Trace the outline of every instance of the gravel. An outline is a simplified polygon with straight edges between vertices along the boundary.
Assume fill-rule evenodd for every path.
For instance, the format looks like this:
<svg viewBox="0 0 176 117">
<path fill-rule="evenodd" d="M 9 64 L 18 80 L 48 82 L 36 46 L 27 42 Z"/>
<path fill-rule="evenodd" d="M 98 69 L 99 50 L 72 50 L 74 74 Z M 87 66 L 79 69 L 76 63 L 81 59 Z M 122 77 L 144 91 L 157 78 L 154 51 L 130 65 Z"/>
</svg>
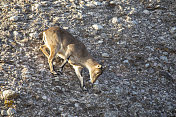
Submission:
<svg viewBox="0 0 176 117">
<path fill-rule="evenodd" d="M 102 26 L 98 24 L 95 24 L 91 26 L 96 30 L 99 30 L 104 28 Z"/>
<path fill-rule="evenodd" d="M 16 110 L 12 108 L 9 108 L 7 111 L 7 115 L 12 116 L 16 114 Z"/>
<path fill-rule="evenodd" d="M 128 116 L 151 117 L 165 117 L 176 116 L 176 53 L 176 13 L 175 0 L 155 0 L 151 1 L 145 0 L 105 0 L 83 0 L 79 1 L 75 0 L 50 0 L 52 1 L 40 0 L 33 1 L 31 0 L 2 0 L 0 3 L 0 62 L 0 106 L 1 116 L 33 117 L 34 116 L 48 117 L 63 116 L 98 116 L 107 117 L 120 116 L 124 117 Z M 67 30 L 86 45 L 87 49 L 98 62 L 102 64 L 104 73 L 99 78 L 97 82 L 92 86 L 89 80 L 89 75 L 87 70 L 83 69 L 83 74 L 86 86 L 89 91 L 82 91 L 80 87 L 79 81 L 74 72 L 73 68 L 67 64 L 64 69 L 63 74 L 58 76 L 54 76 L 50 73 L 47 59 L 39 49 L 43 43 L 39 36 L 41 31 L 57 25 Z M 6 90 L 15 92 L 15 97 L 3 99 L 3 95 Z M 62 60 L 57 57 L 54 61 L 55 69 L 59 69 Z"/>
</svg>

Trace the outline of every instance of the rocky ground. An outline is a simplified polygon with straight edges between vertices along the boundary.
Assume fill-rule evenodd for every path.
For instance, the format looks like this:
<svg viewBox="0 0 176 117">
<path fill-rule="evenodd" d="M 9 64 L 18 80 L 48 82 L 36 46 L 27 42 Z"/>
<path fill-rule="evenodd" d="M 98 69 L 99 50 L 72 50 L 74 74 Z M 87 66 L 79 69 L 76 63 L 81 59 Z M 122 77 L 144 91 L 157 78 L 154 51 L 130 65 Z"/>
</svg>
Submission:
<svg viewBox="0 0 176 117">
<path fill-rule="evenodd" d="M 0 92 L 1 96 L 0 103 L 0 116 L 34 117 L 38 116 L 43 117 L 54 117 L 59 116 L 68 117 L 77 116 L 114 117 L 118 116 L 123 117 L 172 117 L 176 116 L 176 28 L 176 0 L 82 0 L 39 0 L 35 1 L 31 0 L 0 0 L 0 85 L 1 87 Z M 40 32 L 50 27 L 57 25 L 67 30 L 72 34 L 83 42 L 97 61 L 102 64 L 105 70 L 91 89 L 89 78 L 89 74 L 85 68 L 84 75 L 88 91 L 82 91 L 79 86 L 79 81 L 70 65 L 66 65 L 63 74 L 57 77 L 52 75 L 49 70 L 47 59 L 39 49 L 43 42 L 38 36 Z M 54 63 L 56 70 L 61 63 L 60 58 L 56 58 Z"/>
</svg>

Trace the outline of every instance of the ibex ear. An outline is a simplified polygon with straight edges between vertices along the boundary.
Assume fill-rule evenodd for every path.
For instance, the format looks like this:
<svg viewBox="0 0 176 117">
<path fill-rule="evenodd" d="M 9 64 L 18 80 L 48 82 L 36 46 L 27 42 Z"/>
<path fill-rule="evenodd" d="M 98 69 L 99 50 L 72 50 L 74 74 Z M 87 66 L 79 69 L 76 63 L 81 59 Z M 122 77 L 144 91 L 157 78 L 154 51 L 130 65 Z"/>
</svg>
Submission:
<svg viewBox="0 0 176 117">
<path fill-rule="evenodd" d="M 99 69 L 103 67 L 101 65 L 97 65 L 96 68 L 100 68 Z"/>
</svg>

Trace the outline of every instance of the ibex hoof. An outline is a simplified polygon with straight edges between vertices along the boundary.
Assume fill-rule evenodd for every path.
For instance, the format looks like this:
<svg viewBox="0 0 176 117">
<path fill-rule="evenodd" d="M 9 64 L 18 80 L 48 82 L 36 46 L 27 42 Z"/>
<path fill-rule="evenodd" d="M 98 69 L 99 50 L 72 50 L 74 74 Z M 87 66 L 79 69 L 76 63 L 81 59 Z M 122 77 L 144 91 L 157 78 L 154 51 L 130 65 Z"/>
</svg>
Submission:
<svg viewBox="0 0 176 117">
<path fill-rule="evenodd" d="M 61 72 L 57 72 L 53 71 L 54 72 L 50 72 L 55 76 L 57 76 L 63 74 Z"/>
<path fill-rule="evenodd" d="M 59 75 L 63 74 L 61 67 L 58 71 L 57 69 L 57 74 Z"/>
<path fill-rule="evenodd" d="M 84 84 L 83 86 L 81 86 L 82 91 L 88 91 L 88 90 Z"/>
</svg>

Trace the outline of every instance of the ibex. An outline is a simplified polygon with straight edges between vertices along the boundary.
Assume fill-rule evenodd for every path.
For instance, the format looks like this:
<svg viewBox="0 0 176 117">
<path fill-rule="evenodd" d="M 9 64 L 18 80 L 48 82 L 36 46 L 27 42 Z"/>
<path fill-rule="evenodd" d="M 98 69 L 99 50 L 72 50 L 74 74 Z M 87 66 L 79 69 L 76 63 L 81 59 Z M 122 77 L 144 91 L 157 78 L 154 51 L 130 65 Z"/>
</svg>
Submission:
<svg viewBox="0 0 176 117">
<path fill-rule="evenodd" d="M 59 27 L 52 27 L 42 32 L 41 35 L 45 44 L 40 47 L 41 50 L 45 55 L 48 59 L 49 67 L 50 65 L 50 70 L 52 74 L 57 74 L 57 73 L 53 68 L 53 60 L 56 55 L 56 54 L 61 58 L 64 60 L 60 67 L 60 72 L 62 72 L 64 65 L 68 62 L 74 69 L 76 74 L 80 81 L 81 86 L 82 88 L 84 87 L 84 83 L 83 78 L 81 73 L 84 66 L 85 67 L 87 68 L 89 72 L 91 84 L 92 82 L 93 84 L 102 73 L 102 66 L 95 61 L 89 53 L 85 46 L 82 42 L 75 38 L 68 32 L 66 30 L 62 29 Z M 48 54 L 47 50 L 45 49 L 49 49 L 50 53 Z"/>
</svg>

